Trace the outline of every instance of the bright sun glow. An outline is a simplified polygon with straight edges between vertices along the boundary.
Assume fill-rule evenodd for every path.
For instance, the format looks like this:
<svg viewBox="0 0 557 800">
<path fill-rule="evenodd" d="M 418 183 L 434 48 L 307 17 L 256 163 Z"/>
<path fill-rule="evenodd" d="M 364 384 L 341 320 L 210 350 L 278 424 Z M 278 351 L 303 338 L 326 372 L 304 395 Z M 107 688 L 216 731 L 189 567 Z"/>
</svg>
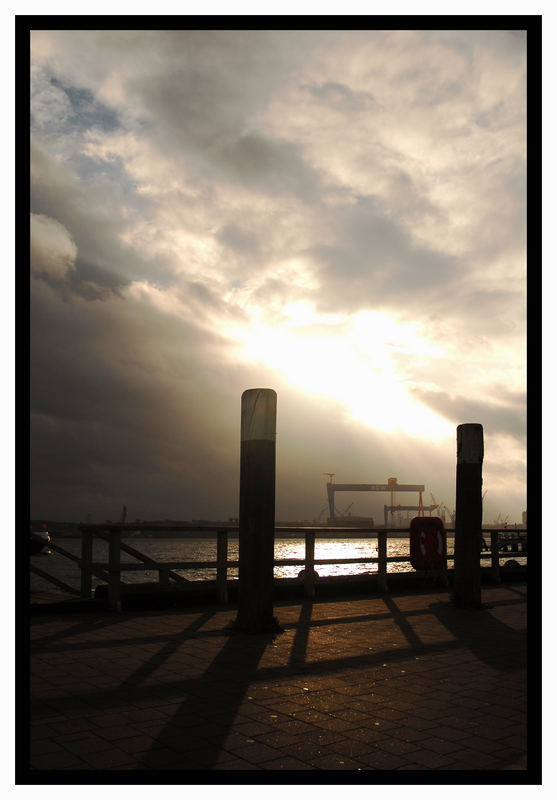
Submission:
<svg viewBox="0 0 557 800">
<path fill-rule="evenodd" d="M 411 382 L 406 372 L 411 366 L 415 369 L 423 360 L 443 356 L 442 349 L 428 341 L 414 324 L 399 322 L 387 315 L 375 312 L 366 312 L 350 317 L 318 316 L 308 303 L 297 303 L 285 308 L 282 324 L 271 326 L 262 321 L 260 315 L 254 314 L 251 327 L 227 331 L 241 344 L 243 357 L 252 362 L 260 362 L 279 371 L 291 382 L 310 393 L 329 397 L 341 402 L 353 418 L 373 428 L 391 432 L 398 431 L 437 440 L 454 434 L 453 426 L 413 399 L 408 392 Z"/>
</svg>

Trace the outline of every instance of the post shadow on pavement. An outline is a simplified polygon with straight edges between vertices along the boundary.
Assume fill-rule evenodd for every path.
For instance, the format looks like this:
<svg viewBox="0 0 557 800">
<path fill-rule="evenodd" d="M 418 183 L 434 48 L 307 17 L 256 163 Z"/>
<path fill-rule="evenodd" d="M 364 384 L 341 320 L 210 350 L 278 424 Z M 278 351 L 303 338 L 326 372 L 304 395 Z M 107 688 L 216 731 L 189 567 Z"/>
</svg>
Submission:
<svg viewBox="0 0 557 800">
<path fill-rule="evenodd" d="M 423 648 L 423 643 L 419 636 L 415 632 L 410 623 L 408 622 L 407 615 L 403 614 L 396 603 L 391 596 L 386 595 L 382 597 L 385 604 L 389 610 L 396 625 L 398 626 L 412 648 Z"/>
<path fill-rule="evenodd" d="M 491 614 L 488 607 L 477 609 L 463 609 L 454 607 L 450 602 L 436 602 L 429 605 L 431 612 L 447 629 L 461 645 L 471 650 L 477 658 L 497 670 L 509 672 L 526 663 L 527 645 L 527 629 L 517 631 L 504 623 Z"/>
<path fill-rule="evenodd" d="M 187 681 L 188 695 L 148 750 L 144 752 L 137 764 L 136 769 L 189 770 L 210 769 L 215 766 L 234 719 L 245 697 L 249 685 L 255 680 L 259 662 L 266 647 L 272 642 L 276 633 L 252 634 L 231 631 L 228 639 L 201 677 Z"/>
<path fill-rule="evenodd" d="M 118 624 L 120 620 L 114 616 L 114 618 L 87 619 L 57 632 L 33 639 L 32 645 L 33 649 L 37 652 L 47 648 L 52 644 L 71 637 L 80 635 L 93 633 L 105 628 Z"/>
<path fill-rule="evenodd" d="M 299 620 L 296 625 L 296 630 L 290 654 L 289 661 L 290 666 L 304 664 L 307 652 L 313 607 L 313 601 L 310 599 L 305 599 L 301 604 Z"/>
<path fill-rule="evenodd" d="M 168 659 L 183 643 L 186 637 L 182 634 L 169 638 L 166 644 L 144 664 L 127 678 L 120 686 L 121 691 L 122 690 L 137 686 Z M 210 619 L 214 616 L 215 611 L 207 611 L 195 619 L 184 631 L 188 638 L 197 631 Z"/>
</svg>

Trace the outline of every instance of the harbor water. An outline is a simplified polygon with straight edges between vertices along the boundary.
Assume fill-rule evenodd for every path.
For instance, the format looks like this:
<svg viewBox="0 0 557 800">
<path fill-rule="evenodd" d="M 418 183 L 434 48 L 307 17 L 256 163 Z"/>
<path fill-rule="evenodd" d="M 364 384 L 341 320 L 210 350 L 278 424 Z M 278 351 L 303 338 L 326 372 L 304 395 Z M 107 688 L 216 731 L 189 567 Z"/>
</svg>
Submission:
<svg viewBox="0 0 557 800">
<path fill-rule="evenodd" d="M 121 538 L 123 542 L 157 561 L 205 561 L 216 560 L 216 538 L 147 538 L 130 536 Z M 315 546 L 315 559 L 377 557 L 377 538 L 351 538 L 347 539 L 316 537 Z M 31 556 L 31 563 L 79 590 L 80 584 L 80 570 L 76 563 L 53 551 L 48 552 L 48 546 L 45 552 Z M 377 563 L 360 563 L 315 565 L 319 577 L 373 573 L 377 571 Z M 304 558 L 305 543 L 303 538 L 275 538 L 275 559 Z M 152 582 L 158 580 L 158 571 L 154 570 L 122 572 L 122 580 L 127 583 Z M 388 538 L 387 557 L 409 555 L 409 538 Z M 210 580 L 216 577 L 216 568 L 175 570 L 189 580 Z M 53 541 L 76 556 L 81 556 L 81 540 L 77 538 L 62 537 L 58 540 L 54 534 Z M 104 540 L 93 537 L 93 561 L 108 563 L 108 545 Z M 295 578 L 303 567 L 297 566 L 275 566 L 274 572 L 275 578 Z M 32 592 L 53 591 L 53 585 L 31 572 L 30 584 Z M 409 561 L 388 563 L 388 572 L 404 572 L 413 571 Z M 238 538 L 230 537 L 228 541 L 228 561 L 238 560 Z M 448 566 L 452 566 L 451 557 L 454 553 L 454 536 L 449 534 L 447 539 Z M 139 563 L 137 559 L 121 551 L 121 563 Z M 520 563 L 526 563 L 525 559 L 509 554 L 502 554 L 501 563 L 512 557 Z M 231 567 L 228 571 L 229 579 L 237 578 L 238 569 Z M 105 583 L 93 576 L 93 587 Z M 488 566 L 489 560 L 482 560 Z"/>
</svg>

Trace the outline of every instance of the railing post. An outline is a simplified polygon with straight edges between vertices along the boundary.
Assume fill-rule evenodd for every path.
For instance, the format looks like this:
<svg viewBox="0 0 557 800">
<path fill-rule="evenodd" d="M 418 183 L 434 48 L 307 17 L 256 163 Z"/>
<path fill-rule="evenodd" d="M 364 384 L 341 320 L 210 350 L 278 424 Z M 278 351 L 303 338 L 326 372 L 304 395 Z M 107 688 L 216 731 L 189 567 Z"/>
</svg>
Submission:
<svg viewBox="0 0 557 800">
<path fill-rule="evenodd" d="M 169 569 L 165 568 L 161 565 L 159 565 L 159 586 L 165 586 L 169 585 Z"/>
<path fill-rule="evenodd" d="M 305 561 L 304 578 L 305 594 L 310 597 L 315 597 L 315 592 L 314 570 L 315 548 L 315 532 L 311 531 L 305 531 Z"/>
<path fill-rule="evenodd" d="M 120 549 L 121 533 L 120 529 L 109 529 L 109 579 L 108 594 L 109 608 L 114 611 L 121 612 L 120 579 Z"/>
<path fill-rule="evenodd" d="M 499 559 L 499 531 L 491 531 L 491 572 L 493 581 L 497 583 L 501 583 Z"/>
<path fill-rule="evenodd" d="M 228 531 L 225 529 L 219 529 L 217 532 L 217 567 L 216 582 L 217 598 L 220 603 L 228 603 L 227 578 L 228 542 Z"/>
<path fill-rule="evenodd" d="M 91 531 L 81 529 L 81 535 L 82 539 L 81 544 L 81 582 L 80 591 L 81 597 L 90 598 L 92 591 L 92 574 L 91 570 L 92 556 L 92 543 L 93 535 Z"/>
<path fill-rule="evenodd" d="M 378 587 L 381 592 L 387 592 L 388 589 L 387 584 L 387 531 L 378 531 L 377 538 L 378 536 Z"/>
</svg>

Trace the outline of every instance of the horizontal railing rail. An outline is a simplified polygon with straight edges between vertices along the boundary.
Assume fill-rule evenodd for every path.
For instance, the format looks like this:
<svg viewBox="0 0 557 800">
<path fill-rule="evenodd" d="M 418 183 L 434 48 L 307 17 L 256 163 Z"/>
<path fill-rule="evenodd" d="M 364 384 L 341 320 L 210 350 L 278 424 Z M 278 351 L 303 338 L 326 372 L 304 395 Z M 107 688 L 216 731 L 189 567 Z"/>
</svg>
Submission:
<svg viewBox="0 0 557 800">
<path fill-rule="evenodd" d="M 76 556 L 51 541 L 49 547 L 78 564 L 81 572 L 80 592 L 32 565 L 32 571 L 66 591 L 86 597 L 91 597 L 93 575 L 107 583 L 109 604 L 115 611 L 121 609 L 121 574 L 128 571 L 159 571 L 159 585 L 168 586 L 171 578 L 175 583 L 188 582 L 177 570 L 204 569 L 216 569 L 216 594 L 219 601 L 228 602 L 227 588 L 228 570 L 239 567 L 239 559 L 228 559 L 228 538 L 239 533 L 239 526 L 218 526 L 150 525 L 136 524 L 120 524 L 82 525 L 81 530 L 81 557 Z M 408 528 L 388 528 L 341 526 L 275 526 L 275 535 L 291 533 L 305 540 L 304 558 L 274 558 L 274 566 L 298 566 L 302 568 L 298 578 L 303 582 L 307 596 L 315 596 L 315 581 L 320 579 L 315 570 L 315 566 L 337 564 L 378 564 L 377 577 L 380 590 L 387 591 L 387 563 L 410 563 L 410 555 L 387 555 L 388 538 L 409 536 Z M 162 534 L 172 532 L 205 533 L 212 538 L 217 537 L 217 560 L 159 561 L 120 540 L 123 535 L 131 532 Z M 491 574 L 495 581 L 500 582 L 500 558 L 502 553 L 514 553 L 524 558 L 526 552 L 527 532 L 525 528 L 491 527 L 482 529 L 485 548 L 479 555 L 482 560 L 491 559 Z M 377 539 L 377 554 L 352 557 L 315 558 L 315 537 L 338 538 L 362 538 Z M 93 561 L 93 535 L 108 542 L 108 562 Z M 120 557 L 121 551 L 136 558 L 138 562 L 123 562 Z M 448 585 L 446 568 L 438 572 L 441 582 Z M 454 534 L 454 527 L 445 528 L 446 534 Z M 446 561 L 454 561 L 454 555 L 449 553 Z M 486 537 L 491 540 L 487 546 Z"/>
</svg>

